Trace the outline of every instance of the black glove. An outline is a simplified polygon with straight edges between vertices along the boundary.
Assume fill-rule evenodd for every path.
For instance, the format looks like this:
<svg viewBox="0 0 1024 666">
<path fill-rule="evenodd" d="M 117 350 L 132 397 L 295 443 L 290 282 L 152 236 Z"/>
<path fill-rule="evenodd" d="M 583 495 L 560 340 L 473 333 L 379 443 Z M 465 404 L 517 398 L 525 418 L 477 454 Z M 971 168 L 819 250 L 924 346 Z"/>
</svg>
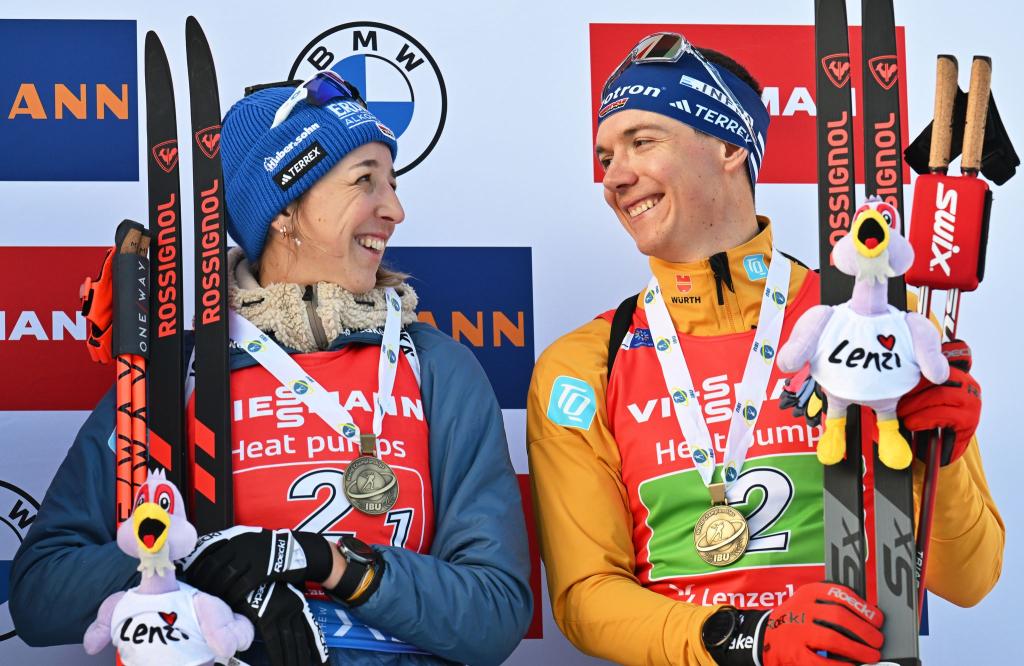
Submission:
<svg viewBox="0 0 1024 666">
<path fill-rule="evenodd" d="M 233 607 L 241 603 L 251 591 L 266 583 L 274 581 L 293 584 L 301 587 L 305 581 L 322 582 L 330 576 L 333 564 L 332 546 L 324 537 L 316 533 L 285 530 L 269 530 L 255 527 L 238 526 L 201 536 L 194 551 L 184 559 L 184 570 L 188 581 L 199 589 L 223 599 Z"/>
<path fill-rule="evenodd" d="M 261 585 L 248 594 L 241 605 L 232 604 L 232 608 L 252 621 L 265 645 L 271 666 L 302 666 L 326 663 L 329 658 L 322 630 L 311 613 L 307 601 L 301 592 L 290 584 L 271 582 Z"/>
</svg>

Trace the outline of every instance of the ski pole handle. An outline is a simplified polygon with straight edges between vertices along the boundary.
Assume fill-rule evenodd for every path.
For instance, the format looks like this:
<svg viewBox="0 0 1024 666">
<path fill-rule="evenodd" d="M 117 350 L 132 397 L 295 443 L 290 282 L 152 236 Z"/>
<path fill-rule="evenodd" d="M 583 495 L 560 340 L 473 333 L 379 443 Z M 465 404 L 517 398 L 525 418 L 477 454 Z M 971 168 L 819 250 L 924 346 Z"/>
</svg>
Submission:
<svg viewBox="0 0 1024 666">
<path fill-rule="evenodd" d="M 940 54 L 937 58 L 935 96 L 929 164 L 929 169 L 934 173 L 946 173 L 950 160 L 954 102 L 958 88 L 958 63 L 954 55 Z"/>
<path fill-rule="evenodd" d="M 990 57 L 975 56 L 972 65 L 970 87 L 968 96 L 961 171 L 966 175 L 977 176 L 981 163 L 986 121 L 989 103 L 992 67 Z"/>
</svg>

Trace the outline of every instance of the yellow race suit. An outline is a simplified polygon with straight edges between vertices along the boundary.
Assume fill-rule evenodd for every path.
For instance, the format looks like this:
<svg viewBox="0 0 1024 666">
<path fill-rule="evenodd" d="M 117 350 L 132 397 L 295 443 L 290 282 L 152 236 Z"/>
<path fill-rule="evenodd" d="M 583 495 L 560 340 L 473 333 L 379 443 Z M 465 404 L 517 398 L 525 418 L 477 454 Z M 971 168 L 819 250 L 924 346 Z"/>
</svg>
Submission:
<svg viewBox="0 0 1024 666">
<path fill-rule="evenodd" d="M 633 326 L 616 358 L 610 391 L 607 370 L 610 317 L 608 312 L 558 339 L 537 359 L 528 396 L 528 450 L 541 549 L 554 618 L 566 637 L 583 652 L 625 664 L 715 664 L 699 637 L 704 620 L 724 605 L 758 608 L 777 607 L 800 583 L 824 579 L 820 465 L 810 466 L 819 432 L 777 407 L 783 377 L 776 367 L 759 416 L 757 445 L 752 446 L 743 469 L 800 478 L 803 486 L 791 497 L 775 528 L 792 515 L 789 529 L 771 534 L 770 542 L 788 541 L 785 552 L 748 553 L 727 572 L 700 571 L 693 559 L 692 525 L 710 503 L 706 490 L 677 444 L 683 439 L 676 421 L 656 396 L 667 394 L 662 375 L 637 364 L 626 380 L 618 375 L 633 354 L 651 353 L 642 302 L 638 302 Z M 719 359 L 743 336 L 746 351 L 757 323 L 767 265 L 773 260 L 792 261 L 781 255 L 774 257 L 770 222 L 759 216 L 760 231 L 753 239 L 727 252 L 692 263 L 674 264 L 650 258 L 651 270 L 659 282 L 697 387 L 703 386 L 702 405 L 720 457 L 729 419 L 719 418 L 723 403 L 729 409 L 728 385 L 740 381 L 743 359 Z M 976 604 L 994 585 L 1001 569 L 1005 529 L 987 486 L 976 439 L 963 457 L 940 471 L 926 585 L 930 591 L 962 607 Z M 782 344 L 800 312 L 818 302 L 817 275 L 793 260 Z M 779 571 L 792 573 L 792 582 L 771 593 L 758 585 Z M 914 461 L 915 504 L 920 500 L 923 466 Z M 760 420 L 771 414 L 783 424 L 763 433 Z M 745 513 L 766 504 L 766 495 L 754 492 Z M 717 364 L 728 361 L 737 367 L 715 376 Z M 655 490 L 667 478 L 675 484 L 659 497 Z M 667 473 L 650 472 L 660 463 Z"/>
</svg>

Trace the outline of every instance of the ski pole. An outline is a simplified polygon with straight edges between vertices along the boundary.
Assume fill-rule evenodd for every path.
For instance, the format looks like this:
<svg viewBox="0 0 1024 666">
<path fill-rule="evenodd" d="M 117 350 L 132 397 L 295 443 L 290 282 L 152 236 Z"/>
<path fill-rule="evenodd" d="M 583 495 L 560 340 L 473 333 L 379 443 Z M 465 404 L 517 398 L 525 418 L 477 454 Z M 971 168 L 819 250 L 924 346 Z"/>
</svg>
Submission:
<svg viewBox="0 0 1024 666">
<path fill-rule="evenodd" d="M 952 132 L 953 102 L 957 92 L 957 62 L 952 56 L 940 55 L 937 64 L 935 112 L 929 166 L 931 173 L 918 179 L 915 195 L 911 241 L 915 249 L 915 262 L 908 274 L 908 283 L 920 287 L 918 309 L 919 313 L 930 316 L 932 289 L 947 289 L 942 328 L 943 339 L 956 340 L 961 292 L 975 290 L 983 276 L 991 193 L 986 183 L 978 177 L 990 94 L 991 62 L 988 57 L 976 56 L 972 64 L 960 177 L 947 176 Z M 925 589 L 924 582 L 941 458 L 940 445 L 949 448 L 956 433 L 933 431 L 919 436 L 927 439 L 926 466 L 918 524 L 916 573 L 919 583 L 919 610 L 923 601 Z M 951 362 L 970 365 L 970 356 L 967 352 Z"/>
</svg>

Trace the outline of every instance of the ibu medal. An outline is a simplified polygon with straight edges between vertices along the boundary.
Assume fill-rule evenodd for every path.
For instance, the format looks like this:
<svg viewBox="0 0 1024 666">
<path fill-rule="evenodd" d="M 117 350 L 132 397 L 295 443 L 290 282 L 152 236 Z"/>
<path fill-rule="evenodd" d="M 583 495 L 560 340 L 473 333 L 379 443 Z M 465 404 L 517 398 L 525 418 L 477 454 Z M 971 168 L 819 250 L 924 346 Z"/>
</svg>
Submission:
<svg viewBox="0 0 1024 666">
<path fill-rule="evenodd" d="M 710 565 L 720 567 L 731 565 L 742 557 L 749 541 L 749 529 L 745 518 L 739 511 L 725 504 L 725 484 L 713 484 L 709 487 L 712 497 L 713 505 L 700 516 L 694 528 L 694 542 L 698 555 Z"/>
<path fill-rule="evenodd" d="M 729 506 L 726 500 L 726 486 L 737 482 L 754 437 L 754 429 L 764 401 L 781 335 L 790 278 L 789 260 L 771 260 L 767 274 L 757 324 L 740 384 L 736 386 L 736 397 L 727 436 L 723 460 L 722 483 L 713 483 L 717 465 L 715 448 L 676 329 L 666 305 L 657 277 L 652 277 L 643 297 L 651 335 L 656 341 L 654 354 L 660 366 L 679 429 L 689 446 L 691 461 L 711 495 L 711 507 L 701 514 L 694 527 L 694 546 L 700 558 L 711 566 L 726 567 L 736 562 L 743 556 L 750 538 L 747 521 L 739 511 Z M 773 247 L 773 257 L 779 256 Z"/>
<path fill-rule="evenodd" d="M 351 505 L 359 511 L 369 515 L 380 515 L 390 510 L 397 501 L 399 489 L 397 477 L 389 465 L 376 457 L 376 435 L 363 433 L 360 437 L 360 449 L 361 455 L 352 462 L 345 471 L 343 481 L 344 492 Z"/>
</svg>

